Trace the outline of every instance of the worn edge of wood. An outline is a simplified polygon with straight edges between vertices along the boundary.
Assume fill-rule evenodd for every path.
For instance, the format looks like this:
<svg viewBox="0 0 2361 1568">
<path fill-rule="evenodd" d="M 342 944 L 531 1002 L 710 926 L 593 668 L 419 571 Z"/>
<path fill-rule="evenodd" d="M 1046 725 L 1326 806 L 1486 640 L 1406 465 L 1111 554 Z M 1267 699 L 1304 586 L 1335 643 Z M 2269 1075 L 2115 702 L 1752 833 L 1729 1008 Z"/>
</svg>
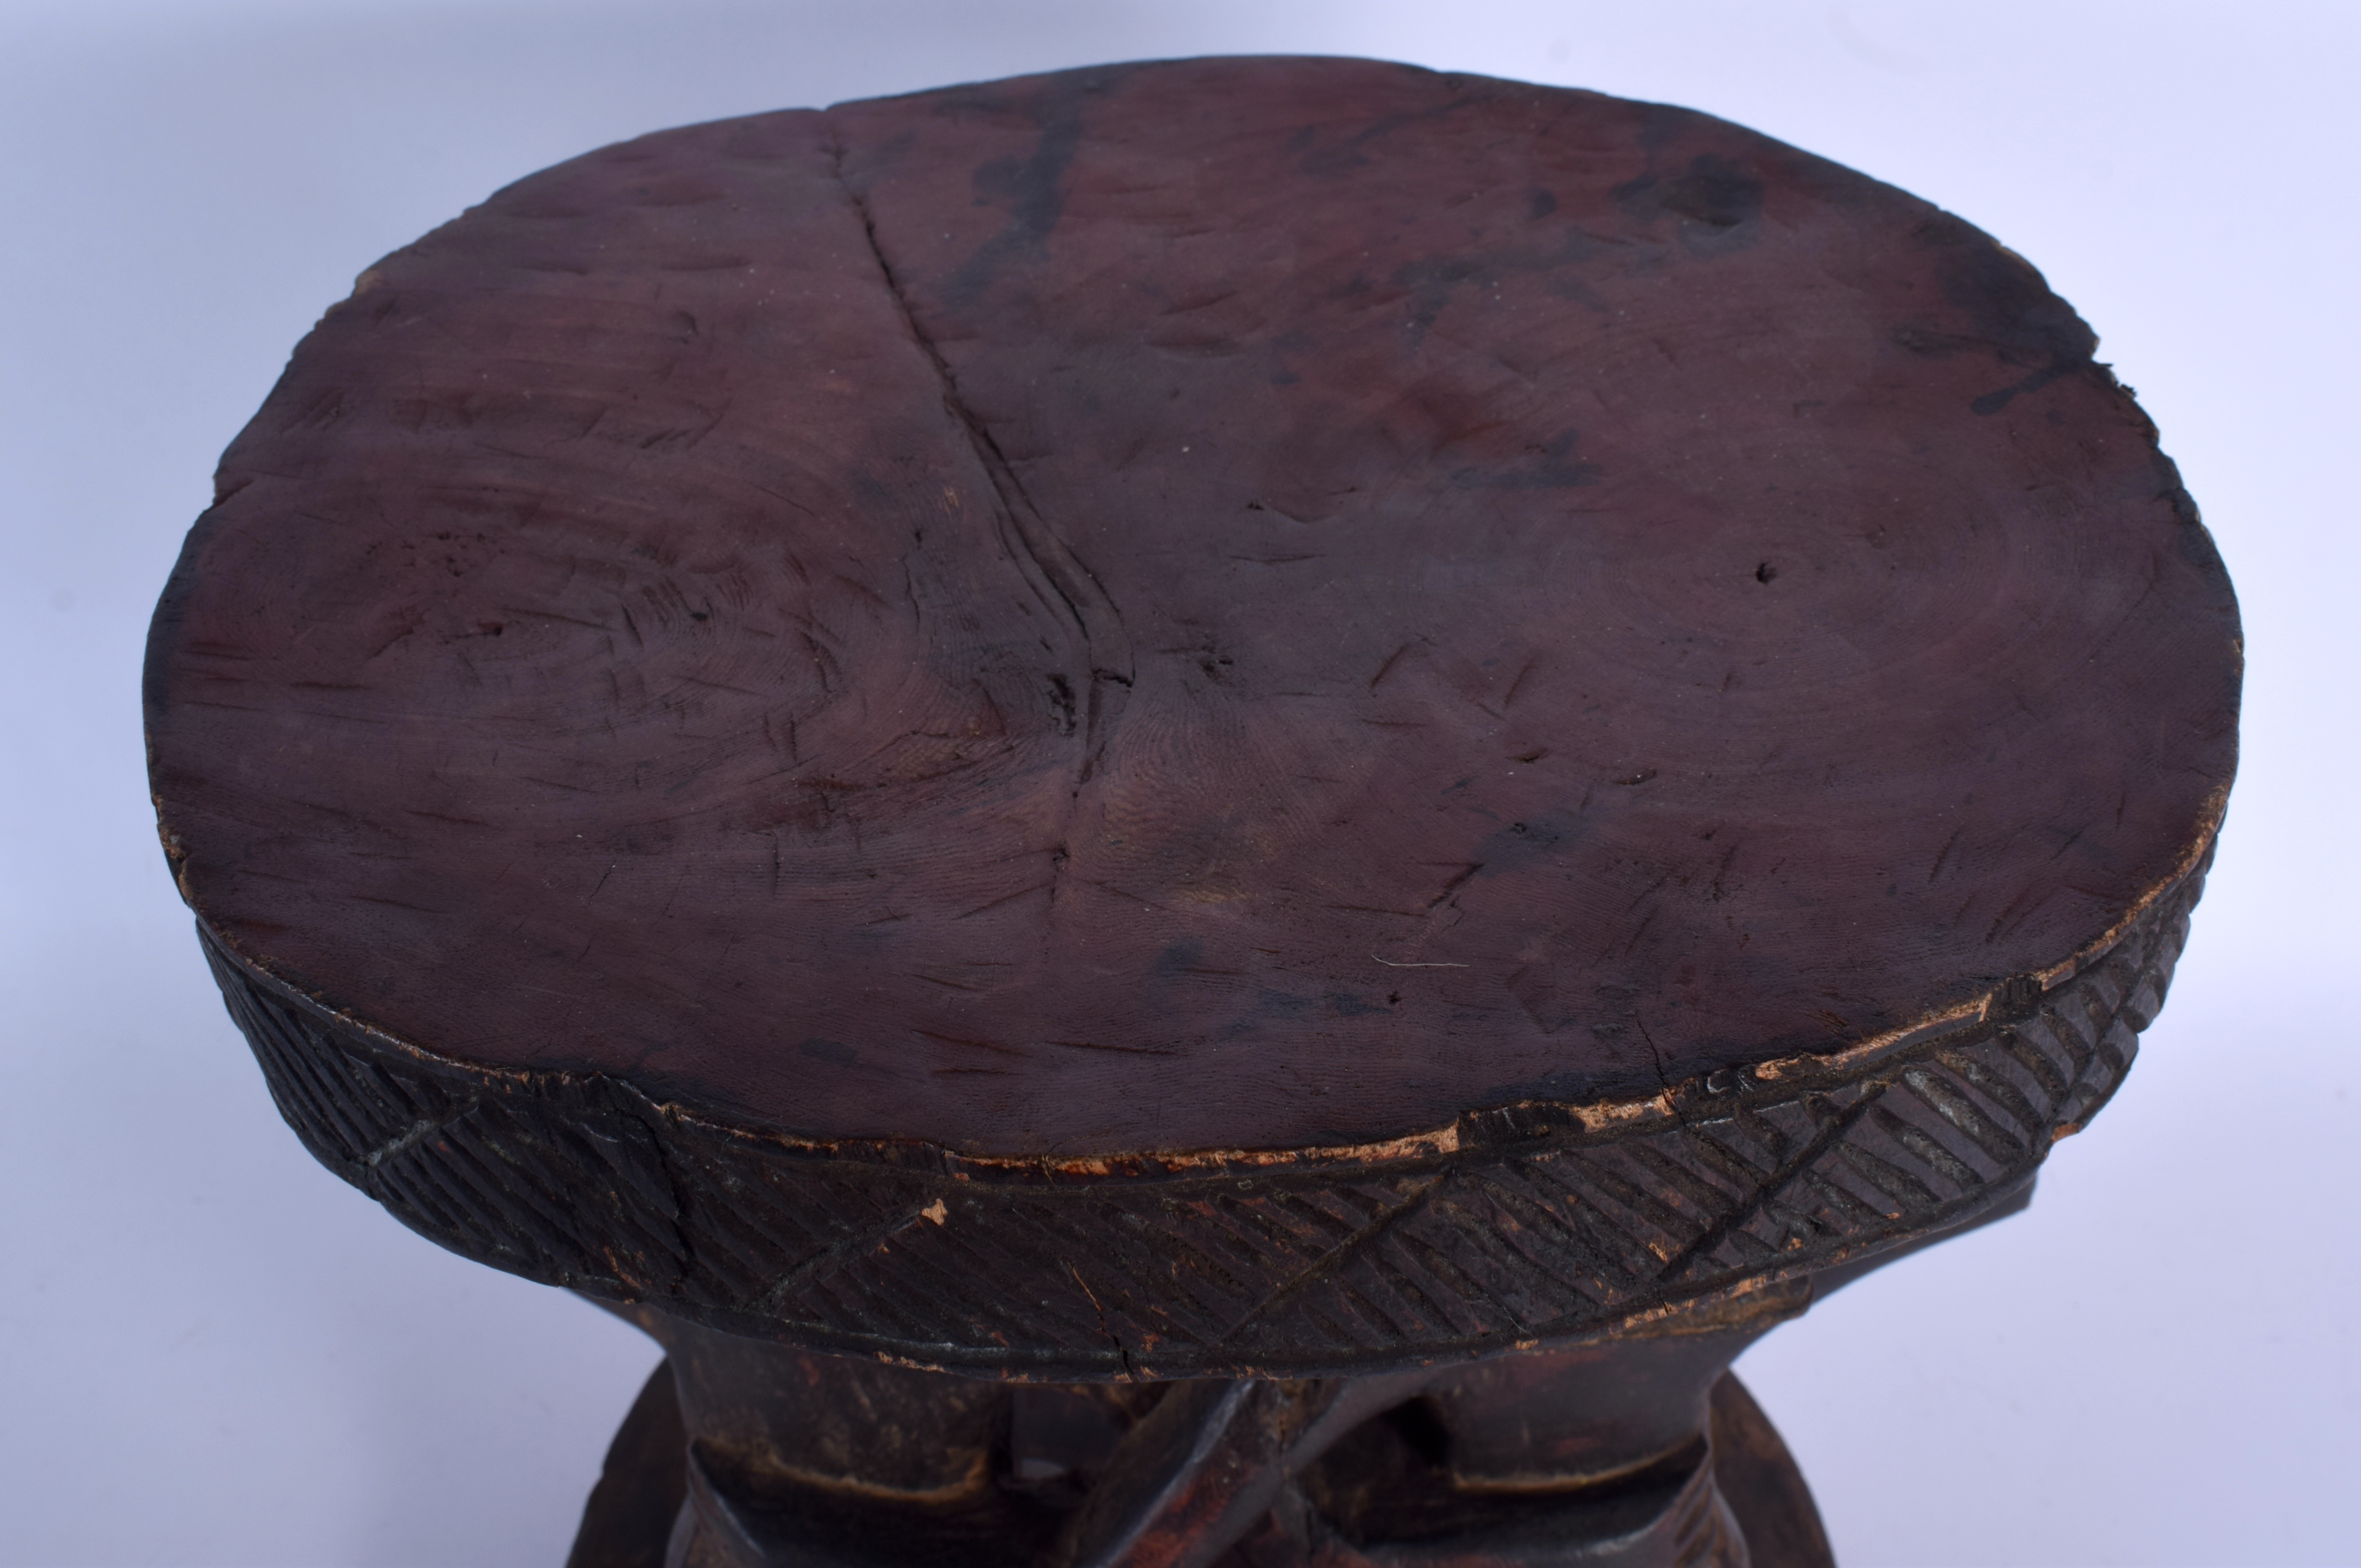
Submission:
<svg viewBox="0 0 2361 1568">
<path fill-rule="evenodd" d="M 1824 1054 L 1701 1075 L 1645 1100 L 1587 1104 L 1527 1101 L 1465 1113 L 1445 1128 L 1368 1144 L 1290 1150 L 1214 1150 L 1073 1158 L 978 1156 L 914 1140 L 818 1140 L 721 1123 L 600 1074 L 481 1069 L 440 1058 L 288 985 L 197 922 L 202 946 L 283 1115 L 314 1157 L 439 1245 L 522 1276 L 766 1338 L 928 1369 L 1038 1379 L 1347 1375 L 1792 1310 L 1776 1286 L 1960 1223 L 2025 1177 L 2113 1094 L 2161 1003 L 2213 849 L 2224 791 L 2184 861 L 2101 938 L 2048 970 L 2004 981 L 1971 1004 Z"/>
</svg>

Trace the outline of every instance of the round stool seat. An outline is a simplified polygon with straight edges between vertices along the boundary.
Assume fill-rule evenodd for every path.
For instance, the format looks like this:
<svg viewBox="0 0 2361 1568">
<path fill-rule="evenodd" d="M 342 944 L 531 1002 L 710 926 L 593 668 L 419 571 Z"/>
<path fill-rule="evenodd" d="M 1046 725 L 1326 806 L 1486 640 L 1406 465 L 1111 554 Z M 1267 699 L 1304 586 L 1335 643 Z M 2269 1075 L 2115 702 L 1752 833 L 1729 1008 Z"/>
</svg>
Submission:
<svg viewBox="0 0 2361 1568">
<path fill-rule="evenodd" d="M 2113 1090 L 2167 983 L 2233 773 L 2240 649 L 2226 576 L 2150 424 L 2033 269 L 1962 221 L 1880 182 L 1708 116 L 1589 94 L 1338 60 L 1218 60 L 1088 71 L 666 131 L 529 177 L 361 276 L 229 451 L 155 620 L 147 714 L 164 844 L 236 1017 L 313 1152 L 435 1241 L 494 1265 L 738 1332 L 938 1367 L 1063 1379 L 1367 1369 L 1591 1335 L 1677 1306 L 1711 1305 L 1955 1223 L 2010 1190 Z"/>
</svg>

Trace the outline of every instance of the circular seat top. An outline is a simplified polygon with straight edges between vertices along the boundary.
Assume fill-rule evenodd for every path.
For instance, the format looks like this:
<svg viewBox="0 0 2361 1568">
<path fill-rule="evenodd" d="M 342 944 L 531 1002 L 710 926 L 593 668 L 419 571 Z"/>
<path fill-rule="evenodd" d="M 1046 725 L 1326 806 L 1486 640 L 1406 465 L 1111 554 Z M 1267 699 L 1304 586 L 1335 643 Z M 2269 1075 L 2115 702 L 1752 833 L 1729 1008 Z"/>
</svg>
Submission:
<svg viewBox="0 0 2361 1568">
<path fill-rule="evenodd" d="M 606 1075 L 722 1121 L 821 1139 L 908 1139 L 986 1157 L 1367 1146 L 1500 1104 L 1631 1102 L 1719 1071 L 1859 1051 L 2057 982 L 2190 872 L 2212 839 L 2233 768 L 2239 641 L 2226 577 L 2150 425 L 2033 269 L 1962 221 L 1888 186 L 1706 115 L 1594 95 L 1355 61 L 1264 59 L 1113 68 L 688 127 L 609 148 L 526 179 L 370 269 L 313 331 L 225 461 L 155 621 L 148 707 L 156 796 L 180 886 L 225 954 L 379 1038 L 490 1072 Z"/>
</svg>

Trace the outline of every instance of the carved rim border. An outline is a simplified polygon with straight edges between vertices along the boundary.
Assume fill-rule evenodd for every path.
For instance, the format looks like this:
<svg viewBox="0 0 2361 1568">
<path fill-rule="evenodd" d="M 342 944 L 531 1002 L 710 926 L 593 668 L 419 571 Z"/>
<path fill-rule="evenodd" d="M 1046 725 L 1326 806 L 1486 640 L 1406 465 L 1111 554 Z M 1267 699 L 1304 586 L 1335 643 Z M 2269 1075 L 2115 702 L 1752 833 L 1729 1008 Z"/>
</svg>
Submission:
<svg viewBox="0 0 2361 1568">
<path fill-rule="evenodd" d="M 2209 829 L 2179 871 L 2096 942 L 2048 970 L 2011 978 L 1971 1004 L 1837 1052 L 1704 1075 L 1642 1101 L 1594 1105 L 1528 1102 L 1470 1112 L 1437 1131 L 1352 1147 L 1054 1159 L 972 1156 L 914 1141 L 818 1141 L 719 1124 L 603 1075 L 492 1070 L 448 1062 L 329 1008 L 234 952 L 200 920 L 199 939 L 283 1115 L 315 1157 L 437 1244 L 511 1273 L 763 1337 L 942 1370 L 1045 1379 L 1343 1375 L 1630 1332 L 1708 1328 L 1801 1310 L 1781 1284 L 1957 1225 L 2016 1188 L 2112 1094 L 2162 1002 L 2214 843 Z"/>
</svg>

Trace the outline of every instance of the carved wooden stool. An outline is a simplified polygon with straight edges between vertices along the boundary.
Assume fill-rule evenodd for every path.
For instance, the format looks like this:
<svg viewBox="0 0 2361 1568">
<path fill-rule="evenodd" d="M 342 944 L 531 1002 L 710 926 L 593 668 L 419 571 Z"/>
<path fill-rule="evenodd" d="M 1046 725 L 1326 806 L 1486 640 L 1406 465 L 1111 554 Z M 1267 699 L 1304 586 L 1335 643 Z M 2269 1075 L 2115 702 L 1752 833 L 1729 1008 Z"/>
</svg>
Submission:
<svg viewBox="0 0 2361 1568">
<path fill-rule="evenodd" d="M 1741 1347 L 1850 1270 L 2022 1201 L 2039 1160 L 2112 1092 L 2165 991 L 2232 776 L 2240 649 L 2233 598 L 2194 507 L 2082 323 L 2018 258 L 1923 201 L 1708 116 L 1587 94 L 1340 60 L 1214 60 L 1098 70 L 668 131 L 536 174 L 362 275 L 230 451 L 155 620 L 148 715 L 164 844 L 223 988 L 287 1118 L 320 1159 L 446 1247 L 617 1305 L 671 1352 L 617 1441 L 575 1555 L 588 1564 L 1806 1563 L 1828 1560 L 1809 1499 L 1770 1426 L 1724 1370 Z"/>
</svg>

